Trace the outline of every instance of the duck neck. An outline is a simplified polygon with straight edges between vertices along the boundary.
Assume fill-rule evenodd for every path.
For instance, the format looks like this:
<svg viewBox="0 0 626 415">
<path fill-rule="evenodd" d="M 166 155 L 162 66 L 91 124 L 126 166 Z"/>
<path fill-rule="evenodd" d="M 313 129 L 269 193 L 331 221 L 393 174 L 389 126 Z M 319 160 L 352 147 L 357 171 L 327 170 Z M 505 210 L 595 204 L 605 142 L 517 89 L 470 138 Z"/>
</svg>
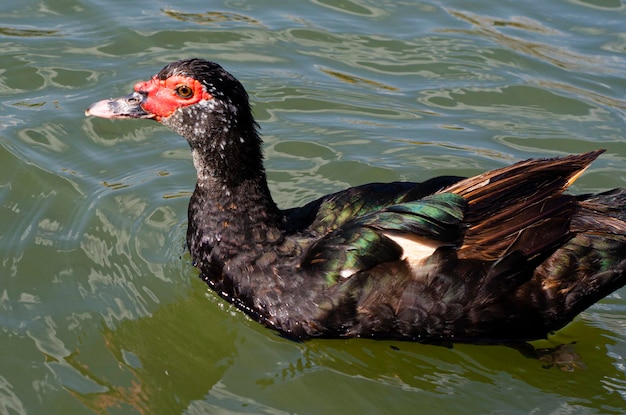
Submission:
<svg viewBox="0 0 626 415">
<path fill-rule="evenodd" d="M 207 202 L 216 206 L 227 205 L 232 206 L 232 213 L 248 217 L 270 224 L 272 220 L 279 211 L 271 196 L 266 177 L 265 171 L 260 161 L 261 157 L 260 148 L 257 157 L 242 157 L 238 160 L 229 156 L 222 159 L 218 154 L 217 158 L 213 153 L 207 154 L 201 150 L 193 149 L 192 154 L 193 160 L 197 173 L 197 181 L 195 193 L 202 194 L 207 197 Z M 241 207 L 235 210 L 235 205 Z M 253 156 L 249 152 L 248 156 Z M 258 215 L 253 213 L 258 211 Z"/>
<path fill-rule="evenodd" d="M 268 242 L 276 241 L 281 238 L 282 215 L 271 196 L 262 162 L 261 140 L 254 128 L 248 129 L 231 128 L 211 131 L 210 137 L 198 141 L 188 140 L 192 146 L 193 161 L 197 171 L 197 184 L 189 206 L 189 220 L 187 238 L 188 245 L 194 261 L 203 271 L 209 267 L 213 275 L 236 257 L 248 256 L 249 259 L 258 255 L 257 251 L 267 246 Z"/>
</svg>

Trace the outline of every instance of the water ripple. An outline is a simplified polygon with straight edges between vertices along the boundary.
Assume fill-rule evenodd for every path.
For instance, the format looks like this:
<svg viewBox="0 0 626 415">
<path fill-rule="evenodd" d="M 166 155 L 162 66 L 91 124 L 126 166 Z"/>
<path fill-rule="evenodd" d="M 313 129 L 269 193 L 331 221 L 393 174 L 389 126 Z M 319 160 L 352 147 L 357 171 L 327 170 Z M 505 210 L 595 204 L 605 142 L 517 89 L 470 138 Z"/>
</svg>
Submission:
<svg viewBox="0 0 626 415">
<path fill-rule="evenodd" d="M 24 28 L 0 26 L 0 35 L 14 37 L 23 37 L 27 38 L 48 37 L 61 36 L 60 32 L 56 30 L 46 30 L 38 29 Z"/>
<path fill-rule="evenodd" d="M 166 16 L 182 21 L 209 25 L 217 27 L 227 26 L 228 23 L 244 23 L 247 25 L 262 27 L 261 22 L 255 19 L 239 13 L 219 12 L 187 13 L 169 9 L 164 9 L 163 12 Z"/>
<path fill-rule="evenodd" d="M 545 38 L 541 41 L 527 39 L 521 36 L 506 34 L 503 29 L 513 28 L 528 32 L 538 33 L 545 36 L 559 37 L 563 38 L 567 35 L 560 31 L 549 28 L 533 19 L 513 17 L 509 19 L 505 19 L 484 15 L 480 15 L 462 10 L 446 9 L 451 15 L 469 23 L 473 26 L 474 30 L 463 30 L 451 29 L 450 33 L 461 33 L 473 36 L 477 35 L 484 36 L 515 52 L 534 57 L 558 67 L 570 70 L 588 72 L 594 74 L 599 72 L 613 74 L 619 73 L 620 69 L 613 66 L 606 56 L 599 55 L 583 54 L 561 44 L 555 45 L 556 41 L 548 42 Z M 619 65 L 623 64 L 623 60 L 619 60 Z"/>
<path fill-rule="evenodd" d="M 26 414 L 27 412 L 23 404 L 19 398 L 13 390 L 13 386 L 0 374 L 0 412 L 5 413 L 10 413 L 14 412 L 18 414 Z"/>
<path fill-rule="evenodd" d="M 121 2 L 48 0 L 37 2 L 0 2 L 0 44 L 3 54 L 0 76 L 0 345 L 0 412 L 39 414 L 62 405 L 65 413 L 181 413 L 194 411 L 356 413 L 415 412 L 417 402 L 422 413 L 623 413 L 625 390 L 624 289 L 593 306 L 549 341 L 549 345 L 579 341 L 575 346 L 588 368 L 580 374 L 549 369 L 509 348 L 460 345 L 451 349 L 415 344 L 359 340 L 295 343 L 279 338 L 223 302 L 199 280 L 184 247 L 187 203 L 195 178 L 187 144 L 154 122 L 84 119 L 83 109 L 95 100 L 127 93 L 135 82 L 155 74 L 167 61 L 195 55 L 219 61 L 246 85 L 265 136 L 266 164 L 274 196 L 284 208 L 351 185 L 369 181 L 420 180 L 440 174 L 474 174 L 528 157 L 604 148 L 609 149 L 575 185 L 583 192 L 626 184 L 626 110 L 624 6 L 619 0 L 576 0 L 561 2 L 464 2 L 365 0 L 289 2 L 228 0 L 207 5 L 191 2 Z"/>
</svg>

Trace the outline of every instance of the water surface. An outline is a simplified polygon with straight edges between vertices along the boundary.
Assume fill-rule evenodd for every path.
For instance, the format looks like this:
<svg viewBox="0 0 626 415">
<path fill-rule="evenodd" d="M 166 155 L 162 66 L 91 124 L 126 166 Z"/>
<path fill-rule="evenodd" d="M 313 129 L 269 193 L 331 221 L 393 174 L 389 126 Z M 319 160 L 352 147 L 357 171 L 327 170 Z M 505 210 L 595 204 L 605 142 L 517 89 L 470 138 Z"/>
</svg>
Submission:
<svg viewBox="0 0 626 415">
<path fill-rule="evenodd" d="M 370 181 L 421 180 L 443 174 L 470 175 L 532 157 L 546 157 L 601 148 L 608 150 L 573 187 L 577 193 L 626 186 L 626 39 L 624 2 L 615 0 L 527 1 L 415 1 L 325 0 L 295 1 L 131 2 L 28 0 L 0 5 L 0 318 L 0 414 L 180 413 L 357 414 L 413 413 L 428 414 L 622 414 L 626 407 L 626 290 L 621 289 L 584 313 L 540 347 L 573 342 L 587 369 L 570 372 L 550 368 L 507 347 L 459 345 L 451 348 L 394 342 L 317 340 L 301 344 L 281 339 L 224 303 L 199 280 L 185 250 L 186 208 L 196 175 L 185 142 L 154 122 L 85 119 L 83 109 L 96 100 L 127 93 L 136 81 L 150 77 L 169 61 L 195 56 L 216 60 L 246 85 L 265 139 L 266 164 L 274 197 L 283 208 L 304 203 L 325 193 Z"/>
</svg>

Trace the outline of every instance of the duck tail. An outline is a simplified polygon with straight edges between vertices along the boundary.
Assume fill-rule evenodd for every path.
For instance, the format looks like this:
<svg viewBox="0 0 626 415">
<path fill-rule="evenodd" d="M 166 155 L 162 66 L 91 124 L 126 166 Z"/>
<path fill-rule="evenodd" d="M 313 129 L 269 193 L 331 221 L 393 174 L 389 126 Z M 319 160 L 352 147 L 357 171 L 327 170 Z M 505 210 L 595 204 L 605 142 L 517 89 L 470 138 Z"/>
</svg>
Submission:
<svg viewBox="0 0 626 415">
<path fill-rule="evenodd" d="M 565 244 L 554 252 L 535 272 L 534 278 L 541 287 L 546 298 L 563 297 L 561 301 L 551 303 L 559 306 L 546 315 L 553 317 L 546 325 L 554 331 L 562 327 L 562 322 L 573 319 L 576 315 L 614 291 L 626 285 L 626 189 L 618 188 L 601 194 L 576 196 L 579 208 L 572 218 L 570 224 L 570 231 L 574 236 Z"/>
</svg>

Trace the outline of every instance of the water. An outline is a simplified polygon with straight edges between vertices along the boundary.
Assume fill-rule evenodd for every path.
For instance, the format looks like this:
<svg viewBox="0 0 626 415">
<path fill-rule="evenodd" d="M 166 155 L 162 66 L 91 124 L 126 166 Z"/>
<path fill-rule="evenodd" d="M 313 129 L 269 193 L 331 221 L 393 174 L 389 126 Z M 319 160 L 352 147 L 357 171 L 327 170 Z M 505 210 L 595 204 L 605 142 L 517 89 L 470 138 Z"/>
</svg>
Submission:
<svg viewBox="0 0 626 415">
<path fill-rule="evenodd" d="M 200 282 L 184 248 L 187 201 L 196 178 L 186 144 L 163 127 L 148 121 L 114 121 L 84 118 L 83 110 L 95 100 L 125 94 L 137 80 L 146 79 L 171 60 L 198 55 L 221 63 L 247 86 L 264 135 L 267 167 L 275 199 L 283 207 L 303 203 L 328 192 L 371 181 L 420 180 L 442 174 L 471 175 L 520 160 L 604 148 L 608 150 L 574 186 L 577 193 L 626 186 L 626 78 L 626 5 L 618 0 L 525 1 L 390 1 L 356 0 L 179 2 L 25 1 L 0 4 L 0 259 L 0 414 L 180 413 L 357 414 L 409 413 L 432 414 L 621 414 L 626 409 L 626 292 L 623 288 L 586 312 L 540 347 L 575 341 L 587 369 L 570 372 L 543 368 L 541 363 L 507 347 L 460 345 L 451 349 L 417 344 L 360 340 L 295 343 L 277 337 L 220 300 Z"/>
</svg>

